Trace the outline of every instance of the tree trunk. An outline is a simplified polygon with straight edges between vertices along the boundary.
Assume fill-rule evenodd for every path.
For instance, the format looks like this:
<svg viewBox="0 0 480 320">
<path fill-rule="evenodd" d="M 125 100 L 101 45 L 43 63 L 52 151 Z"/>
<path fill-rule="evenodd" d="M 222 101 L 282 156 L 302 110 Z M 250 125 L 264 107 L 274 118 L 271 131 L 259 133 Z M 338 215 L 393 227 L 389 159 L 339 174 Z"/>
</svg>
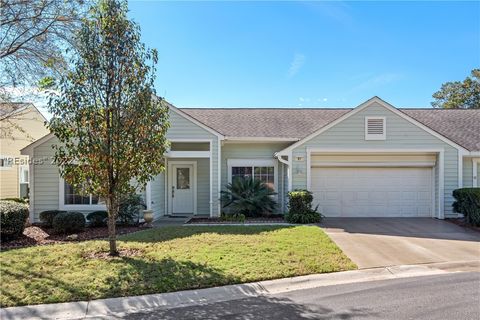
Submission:
<svg viewBox="0 0 480 320">
<path fill-rule="evenodd" d="M 116 203 L 116 201 L 113 196 L 112 198 L 111 198 L 107 200 L 108 217 L 108 221 L 109 255 L 112 256 L 118 256 L 119 254 L 118 249 L 117 251 L 116 236 L 116 220 L 118 209 L 118 207 Z"/>
</svg>

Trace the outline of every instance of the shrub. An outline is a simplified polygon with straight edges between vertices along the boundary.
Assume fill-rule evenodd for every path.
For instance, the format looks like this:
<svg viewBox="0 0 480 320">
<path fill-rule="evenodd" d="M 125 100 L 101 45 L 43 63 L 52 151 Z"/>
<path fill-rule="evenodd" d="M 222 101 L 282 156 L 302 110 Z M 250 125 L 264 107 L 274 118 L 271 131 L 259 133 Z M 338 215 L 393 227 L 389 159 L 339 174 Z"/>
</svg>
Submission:
<svg viewBox="0 0 480 320">
<path fill-rule="evenodd" d="M 66 212 L 67 211 L 55 210 L 47 210 L 49 211 L 44 211 L 39 214 L 40 221 L 47 227 L 52 227 L 53 225 L 53 221 L 55 217 L 57 214 Z"/>
<path fill-rule="evenodd" d="M 28 204 L 28 198 L 6 198 L 1 200 L 6 201 L 11 201 L 24 204 Z"/>
<path fill-rule="evenodd" d="M 92 227 L 102 227 L 107 225 L 108 216 L 108 212 L 104 211 L 96 211 L 89 213 L 86 217 L 86 218 L 89 222 L 89 226 Z"/>
<path fill-rule="evenodd" d="M 82 231 L 85 227 L 85 218 L 83 214 L 79 212 L 60 212 L 54 217 L 53 222 L 53 226 L 54 232 L 64 234 L 74 233 Z"/>
<path fill-rule="evenodd" d="M 289 211 L 285 216 L 286 221 L 290 223 L 298 223 L 302 224 L 313 223 L 318 223 L 322 220 L 323 216 L 318 212 L 317 213 L 318 205 L 314 210 L 312 207 L 313 196 L 311 192 L 307 190 L 295 190 L 288 193 L 289 201 L 288 207 Z"/>
<path fill-rule="evenodd" d="M 239 222 L 241 223 L 245 222 L 246 217 L 245 216 L 244 214 L 227 214 L 223 212 L 222 213 L 220 217 L 220 220 L 225 221 Z"/>
<path fill-rule="evenodd" d="M 123 196 L 120 202 L 118 217 L 118 222 L 121 224 L 131 224 L 134 222 L 138 223 L 140 216 L 139 216 L 141 208 L 146 209 L 146 206 L 141 196 L 136 194 L 131 194 Z"/>
<path fill-rule="evenodd" d="M 221 199 L 225 213 L 228 214 L 242 214 L 247 217 L 253 217 L 265 215 L 270 215 L 275 210 L 277 203 L 271 196 L 277 194 L 262 181 L 249 178 L 236 178 L 233 182 L 228 184 L 225 191 L 221 191 L 222 196 Z"/>
<path fill-rule="evenodd" d="M 480 226 L 480 188 L 461 188 L 453 191 L 453 196 L 456 200 L 452 205 L 455 212 L 462 213 L 465 217 L 466 222 L 471 225 L 476 226 Z"/>
<path fill-rule="evenodd" d="M 29 213 L 28 207 L 24 204 L 19 203 L 12 201 L 8 201 L 0 200 L 0 232 L 2 241 L 7 240 L 12 240 L 17 238 L 23 233 Z"/>
</svg>

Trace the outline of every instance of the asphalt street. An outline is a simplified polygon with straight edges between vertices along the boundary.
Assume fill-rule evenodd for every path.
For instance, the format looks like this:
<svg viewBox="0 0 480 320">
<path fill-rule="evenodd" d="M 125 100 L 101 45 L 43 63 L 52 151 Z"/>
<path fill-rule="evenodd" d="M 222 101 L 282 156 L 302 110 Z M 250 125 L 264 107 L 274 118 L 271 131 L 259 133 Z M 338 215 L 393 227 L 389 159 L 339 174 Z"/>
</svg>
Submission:
<svg viewBox="0 0 480 320">
<path fill-rule="evenodd" d="M 251 297 L 223 302 L 170 309 L 160 309 L 143 313 L 130 314 L 123 317 L 123 319 L 244 319 L 361 319 L 415 319 L 444 320 L 449 319 L 456 320 L 469 319 L 476 320 L 480 319 L 480 273 L 470 272 L 408 278 L 329 286 L 311 289 L 292 291 L 287 293 L 257 297 Z"/>
</svg>

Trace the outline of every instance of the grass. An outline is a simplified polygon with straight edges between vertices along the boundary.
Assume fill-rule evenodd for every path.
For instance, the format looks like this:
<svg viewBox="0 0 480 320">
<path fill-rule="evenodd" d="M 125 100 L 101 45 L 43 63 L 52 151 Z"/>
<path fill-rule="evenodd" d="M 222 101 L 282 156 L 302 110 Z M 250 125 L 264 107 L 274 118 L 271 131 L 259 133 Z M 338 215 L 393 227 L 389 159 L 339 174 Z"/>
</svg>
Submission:
<svg viewBox="0 0 480 320">
<path fill-rule="evenodd" d="M 350 270 L 356 267 L 328 237 L 320 228 L 313 226 L 284 227 L 278 226 L 216 226 L 212 227 L 169 227 L 152 229 L 120 237 L 119 249 L 140 250 L 139 256 L 120 257 L 109 259 L 85 258 L 89 254 L 108 250 L 107 241 L 90 241 L 67 244 L 60 244 L 9 250 L 0 253 L 0 303 L 2 307 L 17 306 L 30 304 L 51 303 L 167 292 L 311 274 Z"/>
</svg>

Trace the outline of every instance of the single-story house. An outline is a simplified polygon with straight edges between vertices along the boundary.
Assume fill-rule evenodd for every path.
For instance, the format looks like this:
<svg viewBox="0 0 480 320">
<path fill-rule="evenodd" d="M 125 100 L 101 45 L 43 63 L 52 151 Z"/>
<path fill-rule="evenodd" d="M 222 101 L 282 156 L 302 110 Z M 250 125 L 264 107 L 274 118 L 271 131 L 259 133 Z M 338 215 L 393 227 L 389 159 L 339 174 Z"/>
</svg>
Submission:
<svg viewBox="0 0 480 320">
<path fill-rule="evenodd" d="M 434 217 L 440 219 L 457 216 L 452 211 L 452 190 L 464 186 L 477 186 L 480 167 L 480 110 L 399 109 L 374 96 L 354 109 L 296 108 L 170 108 L 171 127 L 167 133 L 172 147 L 166 155 L 166 171 L 147 184 L 145 192 L 148 207 L 154 211 L 155 217 L 167 215 L 202 215 L 217 216 L 221 214 L 220 192 L 234 176 L 247 176 L 262 180 L 274 188 L 277 193 L 279 212 L 287 211 L 287 191 L 297 189 L 307 189 L 312 191 L 320 212 L 329 217 Z M 31 219 L 36 222 L 41 211 L 55 209 L 90 211 L 105 208 L 95 196 L 81 196 L 59 176 L 58 169 L 49 160 L 31 164 L 30 172 L 31 198 Z M 25 148 L 21 151 L 34 159 L 51 159 L 53 155 L 52 145 L 58 141 L 51 133 Z"/>
</svg>

